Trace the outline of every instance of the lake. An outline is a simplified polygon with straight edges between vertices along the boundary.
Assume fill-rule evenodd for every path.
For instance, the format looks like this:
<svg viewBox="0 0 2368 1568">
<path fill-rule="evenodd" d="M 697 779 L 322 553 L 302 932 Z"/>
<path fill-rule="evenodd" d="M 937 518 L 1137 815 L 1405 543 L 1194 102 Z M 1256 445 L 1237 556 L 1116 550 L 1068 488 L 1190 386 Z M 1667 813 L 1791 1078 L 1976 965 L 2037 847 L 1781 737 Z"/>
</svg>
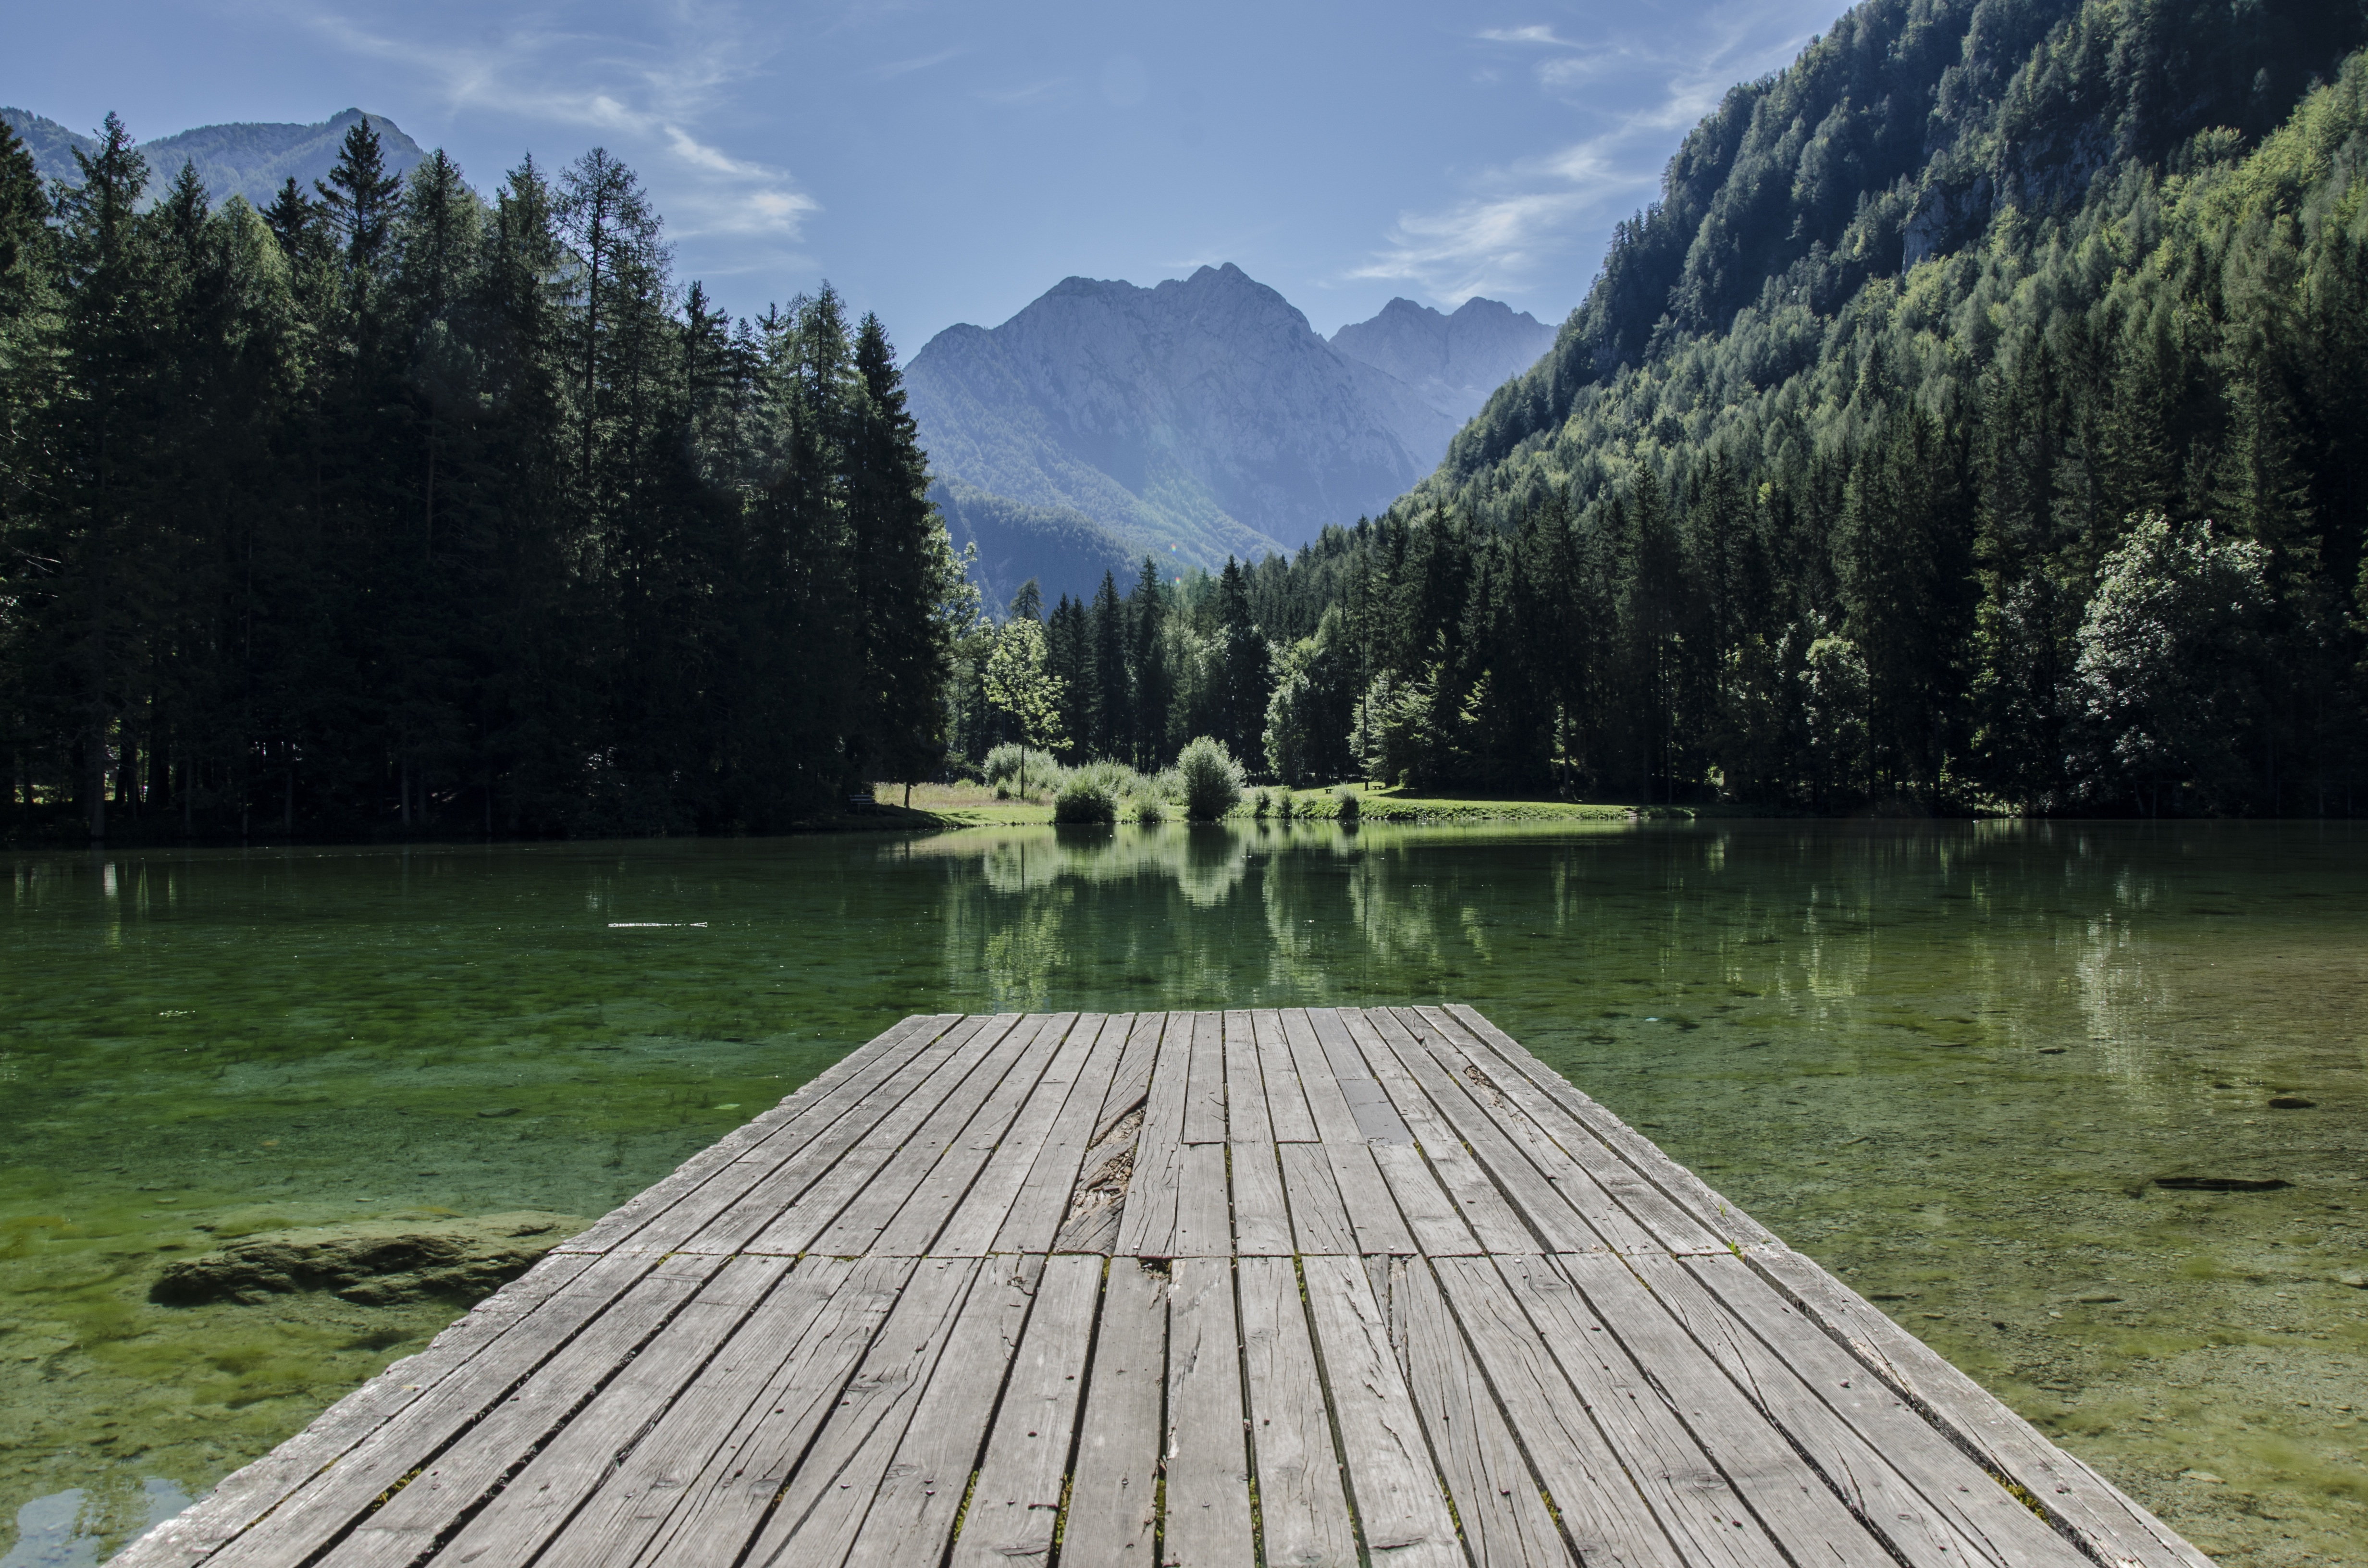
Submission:
<svg viewBox="0 0 2368 1568">
<path fill-rule="evenodd" d="M 1733 823 L 1542 829 L 1249 824 L 604 844 L 14 855 L 0 989 L 0 1516 L 6 1568 L 96 1562 L 436 1332 L 452 1306 L 359 1306 L 321 1295 L 168 1308 L 146 1296 L 161 1268 L 242 1233 L 394 1214 L 602 1213 L 906 1013 L 1469 1002 L 2226 1562 L 2368 1562 L 2367 1290 L 2368 1134 L 2368 833 L 2349 824 Z"/>
</svg>

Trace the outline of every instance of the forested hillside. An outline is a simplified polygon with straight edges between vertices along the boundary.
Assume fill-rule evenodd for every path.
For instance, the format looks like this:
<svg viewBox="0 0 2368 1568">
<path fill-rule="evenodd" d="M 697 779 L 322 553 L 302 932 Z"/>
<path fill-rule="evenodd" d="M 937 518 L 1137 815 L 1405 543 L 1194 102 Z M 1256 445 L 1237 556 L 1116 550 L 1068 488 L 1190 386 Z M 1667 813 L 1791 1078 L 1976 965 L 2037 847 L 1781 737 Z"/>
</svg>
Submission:
<svg viewBox="0 0 2368 1568">
<path fill-rule="evenodd" d="M 2362 533 L 2368 533 L 2368 12 L 2355 0 L 1868 0 L 1782 74 L 1736 88 L 1671 160 L 1660 201 L 1620 230 L 1595 285 L 1539 366 L 1496 394 L 1434 476 L 1379 517 L 1243 573 L 1171 629 L 1151 700 L 1175 705 L 1178 668 L 1255 685 L 1205 709 L 1236 714 L 1233 734 L 1293 778 L 1362 773 L 1417 783 L 1839 811 L 2003 805 L 2037 811 L 2347 813 L 2364 805 Z M 1142 702 L 1141 687 L 1076 663 L 1091 702 Z"/>
<path fill-rule="evenodd" d="M 54 206 L 19 143 L 0 128 L 0 748 L 8 827 L 81 824 L 92 834 L 599 833 L 777 827 L 829 804 L 851 780 L 925 775 L 940 758 L 949 645 L 972 606 L 933 509 L 890 343 L 875 318 L 851 324 L 828 290 L 738 326 L 672 279 L 660 224 L 632 173 L 597 149 L 555 172 L 526 160 L 483 200 L 440 153 L 398 180 L 366 121 L 349 127 L 331 176 L 313 192 L 288 182 L 266 210 L 235 198 L 215 208 L 188 165 L 151 202 L 146 165 L 113 117 Z"/>
</svg>

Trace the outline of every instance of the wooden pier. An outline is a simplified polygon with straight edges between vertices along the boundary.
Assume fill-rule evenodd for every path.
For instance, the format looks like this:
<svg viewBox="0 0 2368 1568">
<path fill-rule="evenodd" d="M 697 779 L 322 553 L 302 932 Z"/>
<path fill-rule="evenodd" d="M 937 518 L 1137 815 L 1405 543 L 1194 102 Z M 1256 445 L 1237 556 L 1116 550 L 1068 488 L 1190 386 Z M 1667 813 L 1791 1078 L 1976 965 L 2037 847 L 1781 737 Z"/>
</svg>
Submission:
<svg viewBox="0 0 2368 1568">
<path fill-rule="evenodd" d="M 1011 1564 L 1763 1565 L 2207 1564 L 2190 1544 L 1468 1008 L 910 1017 L 602 1221 L 116 1561 L 129 1568 L 411 1568 Z"/>
</svg>

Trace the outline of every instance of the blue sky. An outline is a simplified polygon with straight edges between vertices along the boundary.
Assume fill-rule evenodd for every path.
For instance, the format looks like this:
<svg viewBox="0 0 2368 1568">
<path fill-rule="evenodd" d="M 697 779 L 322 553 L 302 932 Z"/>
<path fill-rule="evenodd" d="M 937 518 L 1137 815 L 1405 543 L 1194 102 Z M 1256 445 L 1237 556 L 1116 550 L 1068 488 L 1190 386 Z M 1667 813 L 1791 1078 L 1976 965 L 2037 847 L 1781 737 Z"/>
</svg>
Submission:
<svg viewBox="0 0 2368 1568">
<path fill-rule="evenodd" d="M 1730 84 L 1782 65 L 1842 8 L 1842 0 L 1474 0 L 1462 4 L 1198 3 L 1193 5 L 874 3 L 756 6 L 709 0 L 508 5 L 494 0 L 125 0 L 89 8 L 0 0 L 0 98 L 86 131 L 113 108 L 142 139 L 223 120 L 318 120 L 350 105 L 390 116 L 427 146 L 444 145 L 484 190 L 527 151 L 552 165 L 602 143 L 637 168 L 666 219 L 679 270 L 744 313 L 829 278 L 860 308 L 877 309 L 906 353 L 958 320 L 994 325 L 1068 274 L 1152 282 L 1228 259 L 1282 291 L 1326 334 L 1401 294 L 1444 309 L 1482 292 L 1555 322 L 1584 294 L 1613 223 L 1650 199 L 1668 153 Z"/>
</svg>

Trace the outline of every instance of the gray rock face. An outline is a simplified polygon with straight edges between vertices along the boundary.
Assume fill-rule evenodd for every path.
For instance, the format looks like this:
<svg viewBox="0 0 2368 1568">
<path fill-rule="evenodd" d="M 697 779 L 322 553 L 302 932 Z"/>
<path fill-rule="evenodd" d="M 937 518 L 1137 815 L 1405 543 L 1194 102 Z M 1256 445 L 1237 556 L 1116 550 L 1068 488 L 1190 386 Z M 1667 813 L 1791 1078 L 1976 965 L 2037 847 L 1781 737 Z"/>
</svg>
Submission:
<svg viewBox="0 0 2368 1568">
<path fill-rule="evenodd" d="M 276 1294 L 324 1290 L 357 1304 L 378 1305 L 438 1297 L 474 1302 L 522 1274 L 557 1244 L 585 1228 L 586 1221 L 573 1216 L 522 1211 L 447 1221 L 371 1221 L 339 1226 L 270 1233 L 237 1241 L 214 1253 L 168 1266 L 150 1290 L 150 1300 L 172 1306 L 224 1301 L 257 1304 Z"/>
<path fill-rule="evenodd" d="M 1326 343 L 1281 296 L 1227 264 L 1147 289 L 1123 282 L 1069 278 L 999 327 L 953 326 L 929 341 L 907 369 L 911 403 L 935 474 L 1024 506 L 1088 518 L 1125 554 L 1204 566 L 1304 543 L 1324 527 L 1378 511 L 1436 465 L 1459 423 L 1399 379 Z"/>
<path fill-rule="evenodd" d="M 380 135 L 387 172 L 402 176 L 425 158 L 426 151 L 390 119 L 349 108 L 319 124 L 238 123 L 196 128 L 140 144 L 150 168 L 147 199 L 152 202 L 165 191 L 184 164 L 194 164 L 214 203 L 238 193 L 259 210 L 268 204 L 286 178 L 292 177 L 309 197 L 315 180 L 325 180 L 348 127 L 366 118 Z M 98 143 L 91 137 L 20 108 L 4 108 L 0 116 L 23 138 L 42 177 L 81 183 L 73 152 L 95 153 Z"/>
<path fill-rule="evenodd" d="M 1416 391 L 1428 404 L 1459 426 L 1479 412 L 1488 397 L 1507 381 L 1529 369 L 1553 344 L 1557 330 L 1498 301 L 1474 297 L 1449 315 L 1403 298 L 1393 299 L 1374 319 L 1341 326 L 1329 340 L 1336 350 L 1383 371 Z"/>
</svg>

